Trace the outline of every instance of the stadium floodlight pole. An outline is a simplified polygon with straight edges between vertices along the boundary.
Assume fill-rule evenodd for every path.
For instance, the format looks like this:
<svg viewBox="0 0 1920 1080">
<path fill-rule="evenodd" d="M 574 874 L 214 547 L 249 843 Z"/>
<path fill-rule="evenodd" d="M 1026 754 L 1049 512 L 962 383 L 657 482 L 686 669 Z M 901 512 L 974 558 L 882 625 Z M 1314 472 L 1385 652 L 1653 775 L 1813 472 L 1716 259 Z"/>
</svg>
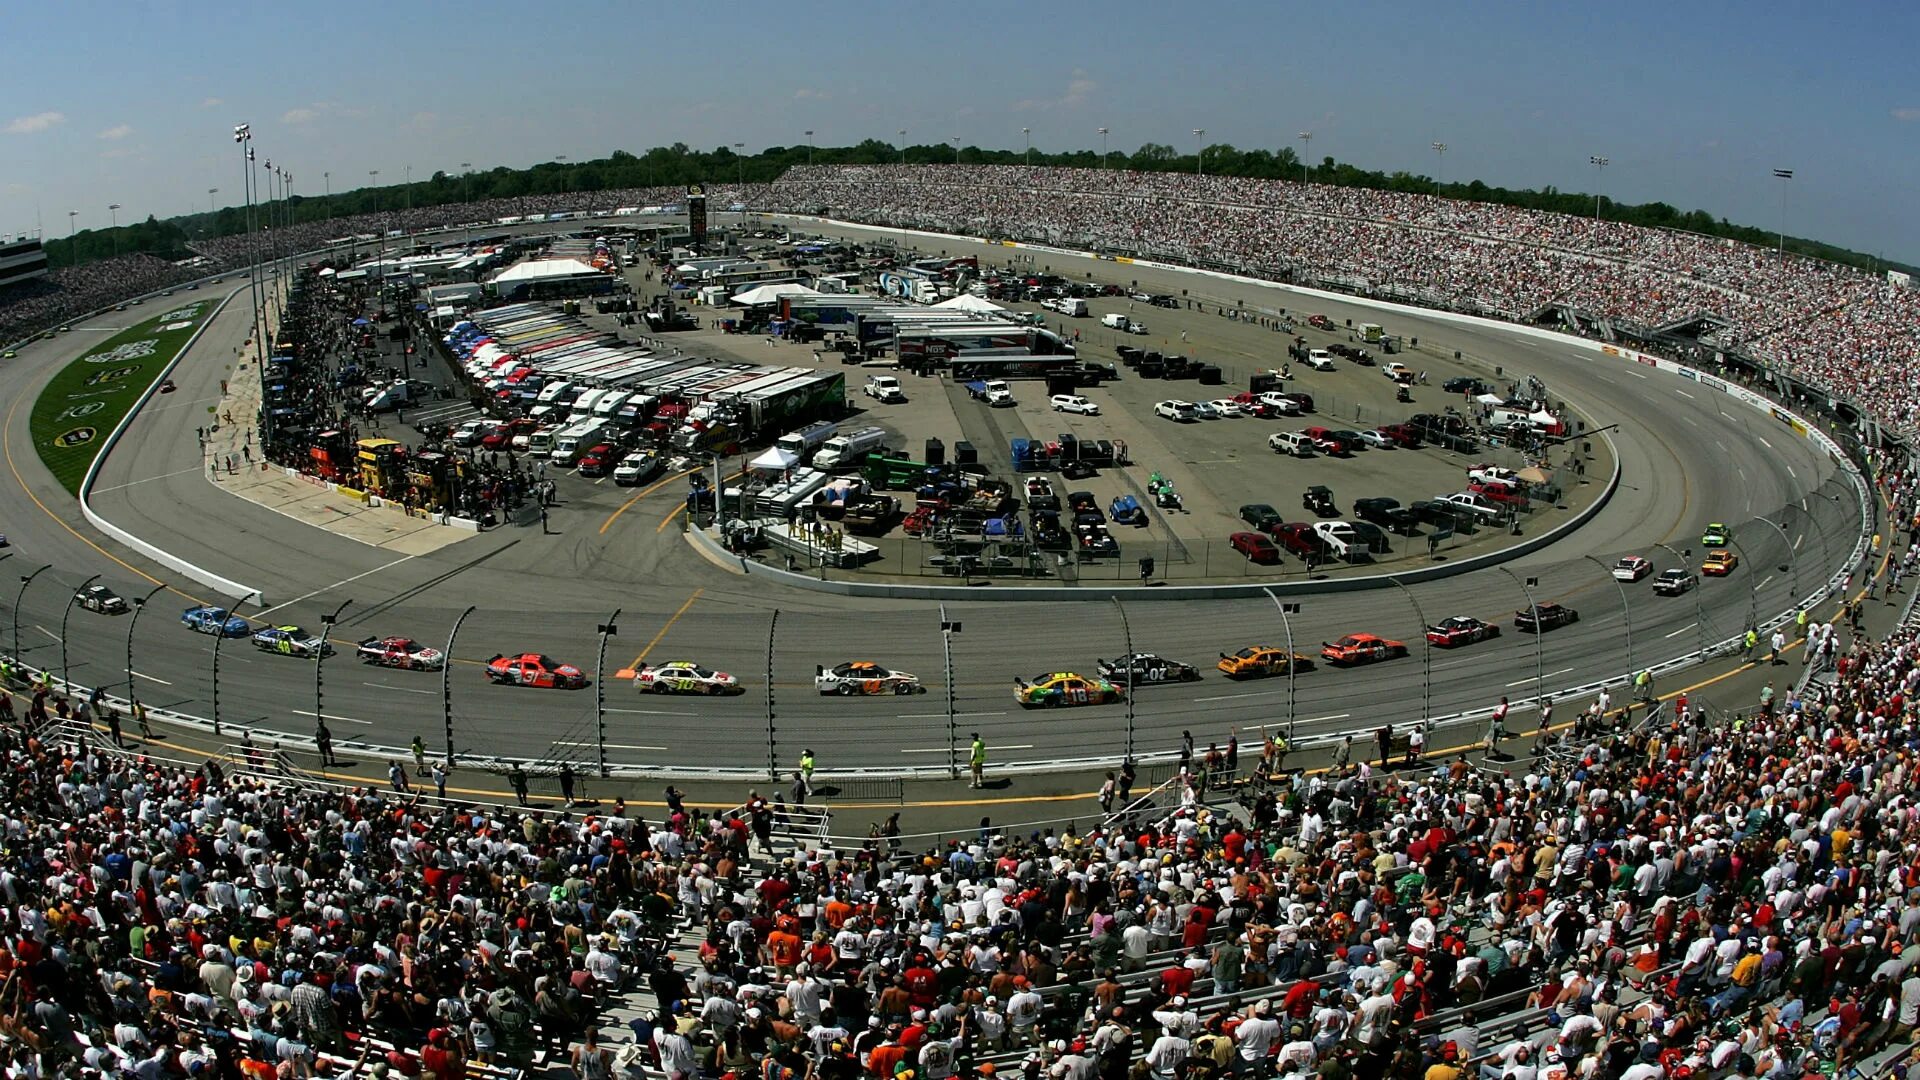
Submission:
<svg viewBox="0 0 1920 1080">
<path fill-rule="evenodd" d="M 132 612 L 129 619 L 125 644 L 125 670 L 129 701 L 136 697 L 135 688 L 134 654 L 133 650 L 134 632 L 144 607 L 167 586 L 163 584 L 157 586 L 144 597 L 135 597 L 132 602 Z"/>
<path fill-rule="evenodd" d="M 111 203 L 108 208 L 110 212 L 113 234 L 113 251 L 116 258 L 118 253 L 117 210 L 122 208 L 122 204 L 116 203 Z"/>
<path fill-rule="evenodd" d="M 779 610 L 775 609 L 771 615 L 767 642 L 766 665 L 767 702 L 766 711 L 767 753 L 767 774 L 770 782 L 777 782 L 779 778 L 777 755 L 774 671 L 774 660 Z"/>
<path fill-rule="evenodd" d="M 1294 639 L 1289 616 L 1300 612 L 1300 603 L 1288 603 L 1280 601 L 1271 588 L 1262 589 L 1280 612 L 1287 643 L 1287 693 L 1288 697 L 1287 718 L 1287 738 L 1290 744 L 1294 740 L 1296 716 L 1295 680 L 1296 671 Z"/>
<path fill-rule="evenodd" d="M 1786 219 L 1788 182 L 1794 177 L 1794 171 L 1790 169 L 1775 168 L 1771 171 L 1773 176 L 1781 181 L 1781 208 L 1779 238 L 1779 253 L 1784 256 L 1784 230 Z"/>
<path fill-rule="evenodd" d="M 17 594 L 12 616 L 12 656 L 15 662 L 19 661 L 21 655 L 20 642 L 20 608 L 29 585 L 41 573 L 51 568 L 51 564 L 45 564 L 29 574 L 20 576 L 21 585 Z"/>
<path fill-rule="evenodd" d="M 453 651 L 457 635 L 463 623 L 476 610 L 476 606 L 468 606 L 456 619 L 449 632 L 445 651 L 442 656 L 442 684 L 444 752 L 444 763 L 450 771 L 455 765 L 455 749 L 453 735 L 453 718 L 451 688 L 451 668 L 453 661 Z"/>
<path fill-rule="evenodd" d="M 1022 130 L 1025 141 L 1025 157 L 1024 164 L 1030 167 L 1031 161 L 1031 128 L 1023 126 Z"/>
<path fill-rule="evenodd" d="M 898 135 L 901 141 L 900 150 L 900 160 L 903 165 L 906 163 L 906 145 L 907 129 L 903 128 L 898 130 Z"/>
<path fill-rule="evenodd" d="M 1431 722 L 1431 695 L 1432 641 L 1426 637 L 1426 628 L 1429 624 L 1415 594 L 1396 576 L 1389 576 L 1387 580 L 1401 590 L 1413 608 L 1420 625 L 1420 633 L 1423 646 L 1423 684 L 1422 731 L 1430 730 Z"/>
<path fill-rule="evenodd" d="M 1312 131 L 1302 131 L 1296 136 L 1303 144 L 1301 159 L 1302 173 L 1302 183 L 1306 184 L 1308 175 L 1308 156 L 1310 152 L 1310 145 L 1312 137 Z"/>
<path fill-rule="evenodd" d="M 940 628 L 943 642 L 944 676 L 947 722 L 949 741 L 949 765 L 950 779 L 957 780 L 959 775 L 957 740 L 956 701 L 953 672 L 952 647 L 952 636 L 961 631 L 961 623 L 947 619 L 944 603 L 939 608 Z"/>
<path fill-rule="evenodd" d="M 1699 652 L 1704 654 L 1707 648 L 1708 628 L 1705 618 L 1703 604 L 1700 598 L 1699 584 L 1696 576 L 1695 584 L 1689 591 L 1693 597 L 1696 610 L 1696 626 L 1699 631 Z M 1691 549 L 1680 551 L 1663 542 L 1654 545 L 1679 558 L 1681 568 L 1693 574 L 1691 566 Z"/>
<path fill-rule="evenodd" d="M 77 265 L 77 251 L 75 218 L 78 214 L 78 210 L 71 210 L 67 212 L 69 218 L 70 232 L 69 238 L 70 242 L 69 250 L 70 266 Z"/>
<path fill-rule="evenodd" d="M 241 147 L 243 172 L 243 225 L 246 237 L 245 254 L 248 261 L 248 279 L 250 296 L 254 311 L 252 325 L 256 348 L 256 360 L 260 362 L 262 383 L 264 388 L 264 350 L 261 342 L 260 299 L 257 262 L 255 251 L 256 238 L 254 224 L 252 165 L 254 158 L 249 124 L 239 124 L 233 128 L 234 141 Z M 263 431 L 263 441 L 271 431 Z"/>
<path fill-rule="evenodd" d="M 1435 141 L 1430 144 L 1432 149 L 1436 152 L 1439 162 L 1436 180 L 1436 194 L 1444 188 L 1444 155 L 1449 147 L 1445 142 Z"/>
<path fill-rule="evenodd" d="M 1207 129 L 1201 128 L 1196 128 L 1191 130 L 1196 139 L 1196 175 L 1204 175 L 1204 137 Z"/>
<path fill-rule="evenodd" d="M 1102 136 L 1102 169 L 1107 168 L 1110 164 L 1109 142 L 1110 128 L 1105 126 L 1097 127 L 1097 132 Z"/>
<path fill-rule="evenodd" d="M 70 596 L 63 611 L 60 636 L 61 671 L 63 685 L 71 686 L 69 663 L 68 636 L 68 622 L 73 606 L 86 589 L 99 579 L 102 575 L 96 574 L 81 583 Z"/>
<path fill-rule="evenodd" d="M 610 775 L 606 754 L 606 731 L 604 689 L 604 666 L 608 639 L 617 635 L 617 622 L 622 609 L 615 609 L 605 622 L 597 626 L 599 640 L 595 679 L 595 700 L 597 761 L 599 774 L 603 779 Z"/>
<path fill-rule="evenodd" d="M 1133 678 L 1134 666 L 1134 652 L 1130 630 L 1130 625 L 1120 598 L 1116 594 L 1112 599 L 1122 626 L 1124 651 L 1121 662 L 1127 681 L 1123 700 L 1125 708 L 1125 758 L 1130 759 L 1134 756 L 1135 730 L 1134 696 L 1138 688 Z"/>
<path fill-rule="evenodd" d="M 316 724 L 322 723 L 324 718 L 323 707 L 323 681 L 324 659 L 330 647 L 330 634 L 340 615 L 354 601 L 350 599 L 343 602 L 330 614 L 321 616 L 320 644 L 315 648 L 315 714 Z"/>
<path fill-rule="evenodd" d="M 1544 704 L 1546 700 L 1542 614 L 1531 590 L 1540 583 L 1536 576 L 1522 579 L 1506 566 L 1496 567 L 1521 587 L 1534 623 L 1533 633 L 1536 657 L 1536 705 Z"/>
<path fill-rule="evenodd" d="M 807 129 L 804 133 L 808 141 L 808 164 L 811 168 L 813 164 L 814 143 L 813 141 L 815 133 L 814 129 Z"/>
<path fill-rule="evenodd" d="M 325 213 L 328 220 L 332 221 L 331 200 L 330 171 L 323 171 L 323 184 L 325 200 Z"/>
<path fill-rule="evenodd" d="M 1596 168 L 1595 212 L 1594 217 L 1597 222 L 1601 215 L 1602 197 L 1600 187 L 1605 167 L 1610 164 L 1610 159 L 1604 156 L 1590 155 L 1589 162 Z"/>
<path fill-rule="evenodd" d="M 960 149 L 960 137 L 954 135 L 947 140 L 953 144 L 954 152 L 954 164 L 959 165 Z"/>
<path fill-rule="evenodd" d="M 212 187 L 206 190 L 209 197 L 209 213 L 210 217 L 216 213 L 216 209 L 214 196 L 218 193 L 219 189 L 216 187 Z"/>
<path fill-rule="evenodd" d="M 1629 680 L 1637 673 L 1634 656 L 1631 610 L 1626 591 L 1619 578 L 1613 576 L 1612 570 L 1592 554 L 1584 554 L 1582 558 L 1593 563 L 1615 584 L 1621 604 L 1625 630 L 1628 676 Z"/>
</svg>

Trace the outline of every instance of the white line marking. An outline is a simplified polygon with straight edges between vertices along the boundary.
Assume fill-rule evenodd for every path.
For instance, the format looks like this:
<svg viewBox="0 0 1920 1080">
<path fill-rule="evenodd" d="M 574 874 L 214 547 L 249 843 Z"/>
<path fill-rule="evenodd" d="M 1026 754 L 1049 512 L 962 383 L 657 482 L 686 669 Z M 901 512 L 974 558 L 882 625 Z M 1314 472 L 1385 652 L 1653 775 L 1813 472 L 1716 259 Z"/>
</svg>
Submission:
<svg viewBox="0 0 1920 1080">
<path fill-rule="evenodd" d="M 140 672 L 136 671 L 131 672 L 134 676 L 164 685 L 172 686 L 171 682 Z"/>
<path fill-rule="evenodd" d="M 1695 622 L 1681 628 L 1663 636 L 1670 639 L 1695 628 L 1699 624 Z"/>
<path fill-rule="evenodd" d="M 336 714 L 327 714 L 324 719 L 342 720 L 372 727 L 372 721 Z M 291 710 L 294 714 L 311 717 L 316 715 L 313 711 L 297 710 Z"/>
<path fill-rule="evenodd" d="M 118 490 L 157 480 L 201 471 L 199 467 L 189 468 L 112 486 L 95 488 L 94 493 L 100 493 Z"/>
<path fill-rule="evenodd" d="M 1804 539 L 1805 533 L 1803 532 L 1795 537 L 1792 545 L 1794 550 L 1797 551 Z"/>
<path fill-rule="evenodd" d="M 955 712 L 954 717 L 959 718 L 990 716 L 1003 716 L 1008 714 L 1004 711 L 996 711 L 992 712 Z M 902 719 L 944 719 L 947 714 L 942 713 L 934 714 L 901 714 L 896 717 Z"/>
<path fill-rule="evenodd" d="M 1535 683 L 1542 678 L 1553 678 L 1570 672 L 1575 669 L 1570 667 L 1536 677 L 1518 680 L 1505 685 L 1509 688 Z"/>
<path fill-rule="evenodd" d="M 35 624 L 35 628 L 48 637 L 56 642 L 60 641 L 59 636 L 48 630 L 45 627 Z"/>
<path fill-rule="evenodd" d="M 1694 396 L 1682 390 L 1675 389 L 1675 393 L 1681 396 L 1688 398 L 1689 400 L 1693 400 Z"/>
<path fill-rule="evenodd" d="M 1309 723 L 1327 720 L 1343 719 L 1349 717 L 1350 713 L 1342 713 L 1310 718 L 1303 722 Z"/>
<path fill-rule="evenodd" d="M 364 686 L 396 691 L 413 693 L 425 695 L 436 695 L 440 691 L 415 688 L 402 687 L 379 683 L 363 682 Z"/>
<path fill-rule="evenodd" d="M 605 711 L 609 712 L 636 715 L 693 717 L 700 714 L 692 712 L 684 712 L 638 709 L 607 707 Z"/>
<path fill-rule="evenodd" d="M 1786 467 L 1791 477 L 1797 480 L 1797 473 L 1791 465 L 1787 465 Z"/>
<path fill-rule="evenodd" d="M 278 605 L 251 614 L 252 619 L 260 619 L 271 613 L 301 602 L 414 559 L 418 555 L 409 555 L 308 593 Z"/>
<path fill-rule="evenodd" d="M 1773 448 L 1770 442 L 1767 441 L 1764 437 L 1756 435 L 1759 440 L 1771 450 Z"/>
<path fill-rule="evenodd" d="M 1756 588 L 1756 590 L 1763 588 L 1773 580 L 1774 575 L 1770 574 L 1762 580 Z"/>
<path fill-rule="evenodd" d="M 1716 439 L 1715 441 L 1716 445 L 1723 453 L 1727 452 L 1727 448 L 1722 440 Z"/>
<path fill-rule="evenodd" d="M 1270 691 L 1251 692 L 1198 698 L 1193 700 L 1198 703 L 1232 700 L 1268 696 L 1284 693 L 1284 690 L 1268 690 Z"/>
<path fill-rule="evenodd" d="M 605 745 L 609 749 L 635 750 L 652 751 L 666 751 L 671 748 L 664 746 L 643 745 L 637 744 L 616 744 L 610 743 Z"/>
<path fill-rule="evenodd" d="M 1629 373 L 1644 379 L 1649 377 L 1645 373 L 1637 371 L 1630 371 Z"/>
<path fill-rule="evenodd" d="M 938 748 L 904 748 L 899 751 L 905 754 L 922 753 L 926 754 L 941 753 L 948 753 L 950 749 L 943 747 Z M 1009 744 L 995 748 L 999 750 L 1030 749 L 1035 747 L 1031 744 Z"/>
</svg>

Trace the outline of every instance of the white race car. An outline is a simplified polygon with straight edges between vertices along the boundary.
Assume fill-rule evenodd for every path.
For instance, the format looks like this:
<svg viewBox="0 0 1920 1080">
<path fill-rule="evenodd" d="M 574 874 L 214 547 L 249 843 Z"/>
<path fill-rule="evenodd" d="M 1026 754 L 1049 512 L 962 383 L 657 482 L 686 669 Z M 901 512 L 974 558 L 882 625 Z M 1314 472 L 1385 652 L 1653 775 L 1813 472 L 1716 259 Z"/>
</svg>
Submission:
<svg viewBox="0 0 1920 1080">
<path fill-rule="evenodd" d="M 848 661 L 830 668 L 816 667 L 815 688 L 822 694 L 856 695 L 909 694 L 924 692 L 925 688 L 916 676 L 910 673 L 891 670 L 870 661 Z"/>
<path fill-rule="evenodd" d="M 644 666 L 635 674 L 634 681 L 637 689 L 642 692 L 717 695 L 737 692 L 740 688 L 737 677 L 688 661 L 674 661 L 662 664 Z"/>
</svg>

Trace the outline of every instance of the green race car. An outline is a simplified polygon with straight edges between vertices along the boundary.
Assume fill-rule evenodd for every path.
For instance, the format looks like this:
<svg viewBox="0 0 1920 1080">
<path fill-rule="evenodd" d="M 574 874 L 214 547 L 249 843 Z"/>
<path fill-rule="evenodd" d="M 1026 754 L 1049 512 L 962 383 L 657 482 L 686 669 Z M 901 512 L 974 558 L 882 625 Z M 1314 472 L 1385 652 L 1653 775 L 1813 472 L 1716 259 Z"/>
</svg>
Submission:
<svg viewBox="0 0 1920 1080">
<path fill-rule="evenodd" d="M 1706 547 L 1724 547 L 1730 542 L 1730 531 L 1723 523 L 1711 523 L 1706 526 L 1701 537 L 1701 544 Z"/>
</svg>

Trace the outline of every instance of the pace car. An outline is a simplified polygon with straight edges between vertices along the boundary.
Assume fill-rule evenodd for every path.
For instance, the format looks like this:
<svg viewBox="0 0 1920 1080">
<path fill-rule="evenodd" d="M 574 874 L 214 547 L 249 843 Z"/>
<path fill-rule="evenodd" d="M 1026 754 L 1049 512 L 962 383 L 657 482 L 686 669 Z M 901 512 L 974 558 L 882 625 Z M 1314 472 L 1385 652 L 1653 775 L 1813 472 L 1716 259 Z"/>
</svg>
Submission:
<svg viewBox="0 0 1920 1080">
<path fill-rule="evenodd" d="M 1332 642 L 1323 643 L 1322 658 L 1330 663 L 1343 666 L 1367 663 L 1407 656 L 1407 647 L 1403 642 L 1387 639 L 1368 633 L 1346 635 Z"/>
<path fill-rule="evenodd" d="M 227 637 L 246 637 L 251 631 L 251 626 L 246 619 L 233 614 L 226 609 L 210 606 L 202 606 L 185 610 L 181 617 L 181 622 L 195 632 Z"/>
<path fill-rule="evenodd" d="M 738 679 L 733 675 L 703 666 L 691 661 L 673 661 L 658 665 L 647 665 L 640 668 L 634 677 L 635 686 L 640 692 L 717 695 L 735 692 L 741 689 Z"/>
<path fill-rule="evenodd" d="M 1143 683 L 1148 684 L 1194 681 L 1201 677 L 1200 671 L 1193 665 L 1159 656 L 1152 653 L 1133 653 L 1110 659 L 1098 660 L 1096 666 L 1101 677 L 1117 685 L 1125 687 Z"/>
<path fill-rule="evenodd" d="M 1515 629 L 1529 632 L 1544 631 L 1577 622 L 1579 618 L 1578 611 L 1555 603 L 1545 603 L 1517 611 L 1513 623 Z"/>
<path fill-rule="evenodd" d="M 587 681 L 582 671 L 573 665 L 565 664 L 543 654 L 532 652 L 512 655 L 496 654 L 487 661 L 486 674 L 490 681 L 499 684 L 544 688 L 577 689 L 585 686 Z"/>
<path fill-rule="evenodd" d="M 835 694 L 847 696 L 896 694 L 903 695 L 921 692 L 925 690 L 918 677 L 910 673 L 892 670 L 870 661 L 848 661 L 829 668 L 822 666 L 816 668 L 815 687 L 822 695 Z"/>
<path fill-rule="evenodd" d="M 445 655 L 439 650 L 425 646 L 412 639 L 403 637 L 373 637 L 357 642 L 356 653 L 364 662 L 378 666 L 417 670 L 438 670 L 445 666 Z"/>
<path fill-rule="evenodd" d="M 319 653 L 331 655 L 333 646 L 321 637 L 309 634 L 303 628 L 293 625 L 280 625 L 263 628 L 252 635 L 252 641 L 255 647 L 263 651 L 299 657 L 312 657 Z"/>
<path fill-rule="evenodd" d="M 1271 646 L 1261 645 L 1245 647 L 1232 654 L 1222 654 L 1216 668 L 1230 678 L 1248 678 L 1284 674 L 1311 669 L 1314 663 L 1310 657 Z"/>
<path fill-rule="evenodd" d="M 1016 678 L 1015 700 L 1024 707 L 1054 707 L 1068 705 L 1095 705 L 1120 701 L 1123 695 L 1122 689 L 1106 679 L 1090 678 L 1067 672 L 1057 672 L 1040 675 L 1030 682 Z"/>
<path fill-rule="evenodd" d="M 1735 552 L 1725 549 L 1719 549 L 1707 553 L 1701 567 L 1701 573 L 1710 576 L 1727 576 L 1738 566 L 1739 558 Z"/>
<path fill-rule="evenodd" d="M 1477 642 L 1499 636 L 1500 627 L 1469 616 L 1453 616 L 1426 628 L 1425 636 L 1428 643 L 1443 647 L 1454 647 Z"/>
<path fill-rule="evenodd" d="M 94 584 L 76 593 L 76 602 L 84 609 L 105 614 L 115 614 L 124 613 L 129 610 L 127 602 L 115 592 L 106 586 Z"/>
</svg>

